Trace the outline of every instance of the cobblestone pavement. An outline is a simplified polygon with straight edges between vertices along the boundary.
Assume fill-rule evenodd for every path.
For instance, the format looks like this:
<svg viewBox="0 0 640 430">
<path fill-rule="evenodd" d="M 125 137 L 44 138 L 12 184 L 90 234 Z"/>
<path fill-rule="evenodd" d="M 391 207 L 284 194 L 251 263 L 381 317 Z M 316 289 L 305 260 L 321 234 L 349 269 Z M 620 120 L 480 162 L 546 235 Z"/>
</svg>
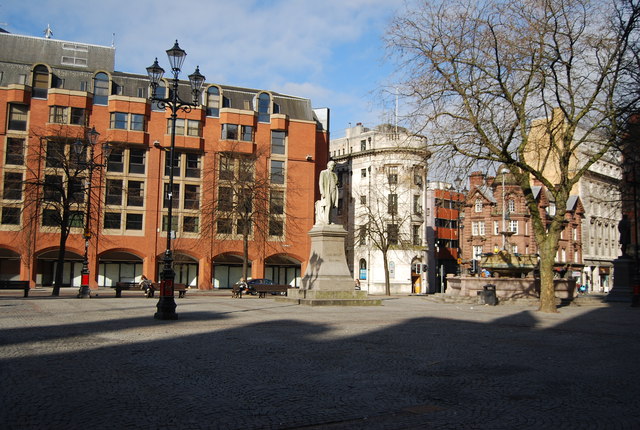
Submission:
<svg viewBox="0 0 640 430">
<path fill-rule="evenodd" d="M 58 299 L 36 291 L 28 298 L 19 298 L 20 291 L 0 294 L 0 428 L 9 429 L 516 429 L 632 429 L 640 426 L 640 309 L 622 303 L 601 307 L 563 307 L 558 314 L 540 314 L 532 307 L 514 305 L 493 307 L 465 304 L 436 304 L 419 297 L 386 297 L 381 307 L 306 307 L 251 297 L 231 299 L 229 294 L 198 294 L 177 300 L 178 321 L 158 321 L 153 318 L 157 299 L 146 299 L 138 292 L 128 292 L 116 300 L 113 291 L 100 291 L 98 297 L 83 300 L 74 298 L 75 291 L 65 291 Z"/>
</svg>

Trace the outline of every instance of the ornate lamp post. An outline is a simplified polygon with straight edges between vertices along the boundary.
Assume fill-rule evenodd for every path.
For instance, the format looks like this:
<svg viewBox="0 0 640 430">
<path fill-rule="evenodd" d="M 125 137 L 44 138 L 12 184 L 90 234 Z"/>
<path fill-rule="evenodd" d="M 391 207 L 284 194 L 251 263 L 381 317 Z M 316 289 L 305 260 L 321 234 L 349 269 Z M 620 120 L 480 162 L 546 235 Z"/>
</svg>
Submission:
<svg viewBox="0 0 640 430">
<path fill-rule="evenodd" d="M 175 273 L 172 267 L 173 258 L 171 248 L 173 196 L 175 141 L 176 121 L 178 112 L 182 111 L 186 113 L 190 112 L 192 108 L 201 105 L 198 101 L 205 78 L 199 71 L 197 66 L 194 73 L 188 76 L 191 85 L 192 101 L 184 101 L 178 95 L 179 74 L 186 55 L 185 51 L 180 48 L 176 39 L 174 46 L 166 51 L 173 75 L 169 94 L 167 98 L 156 96 L 155 92 L 159 85 L 165 71 L 159 66 L 157 58 L 151 66 L 146 69 L 150 80 L 151 89 L 150 100 L 156 102 L 160 108 L 169 108 L 171 112 L 171 141 L 169 153 L 169 181 L 167 199 L 168 197 L 168 217 L 167 240 L 166 248 L 163 259 L 164 266 L 161 276 L 161 284 L 159 300 L 157 304 L 157 311 L 154 315 L 154 318 L 163 320 L 178 319 L 175 311 L 176 305 L 174 297 L 174 285 Z"/>
<path fill-rule="evenodd" d="M 85 240 L 84 253 L 81 274 L 81 285 L 77 297 L 80 298 L 90 298 L 90 294 L 89 277 L 90 273 L 88 261 L 88 252 L 89 242 L 91 238 L 90 222 L 91 218 L 91 199 L 92 177 L 94 170 L 98 170 L 105 166 L 104 164 L 96 163 L 94 156 L 94 148 L 100 133 L 95 130 L 95 126 L 86 133 L 86 141 L 84 142 L 78 139 L 74 144 L 74 150 L 79 157 L 86 152 L 88 146 L 89 152 L 89 160 L 79 161 L 88 171 L 87 198 L 85 219 L 83 236 Z M 102 157 L 108 158 L 111 148 L 108 142 L 103 144 Z"/>
</svg>

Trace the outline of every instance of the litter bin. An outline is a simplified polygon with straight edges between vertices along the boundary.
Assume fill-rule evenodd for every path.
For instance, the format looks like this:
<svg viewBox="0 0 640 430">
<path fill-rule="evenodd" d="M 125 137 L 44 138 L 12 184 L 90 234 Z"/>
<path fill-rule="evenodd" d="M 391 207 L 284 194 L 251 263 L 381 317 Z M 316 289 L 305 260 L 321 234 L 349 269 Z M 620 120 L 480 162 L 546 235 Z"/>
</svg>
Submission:
<svg viewBox="0 0 640 430">
<path fill-rule="evenodd" d="M 480 303 L 493 306 L 497 305 L 498 301 L 496 294 L 496 286 L 493 284 L 487 284 L 483 286 L 483 291 L 479 292 L 480 298 Z"/>
</svg>

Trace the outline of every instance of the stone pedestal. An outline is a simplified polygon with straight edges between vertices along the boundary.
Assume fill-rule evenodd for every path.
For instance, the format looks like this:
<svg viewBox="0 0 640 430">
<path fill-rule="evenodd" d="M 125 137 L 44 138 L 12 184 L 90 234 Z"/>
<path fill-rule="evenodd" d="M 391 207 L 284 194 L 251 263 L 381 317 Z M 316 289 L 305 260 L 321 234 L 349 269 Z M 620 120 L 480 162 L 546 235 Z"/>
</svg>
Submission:
<svg viewBox="0 0 640 430">
<path fill-rule="evenodd" d="M 635 263 L 633 259 L 627 256 L 622 256 L 613 261 L 614 269 L 614 280 L 613 287 L 607 295 L 605 300 L 611 302 L 631 302 L 632 296 L 632 287 L 638 280 L 636 274 L 636 270 Z"/>
<path fill-rule="evenodd" d="M 309 261 L 299 289 L 289 289 L 286 297 L 280 297 L 275 300 L 293 302 L 314 306 L 321 305 L 344 305 L 348 306 L 371 305 L 381 305 L 381 299 L 369 299 L 367 292 L 355 290 L 354 281 L 348 268 L 344 248 L 345 238 L 347 234 L 346 230 L 340 225 L 334 224 L 320 224 L 313 227 L 308 233 L 311 239 L 311 247 Z"/>
</svg>

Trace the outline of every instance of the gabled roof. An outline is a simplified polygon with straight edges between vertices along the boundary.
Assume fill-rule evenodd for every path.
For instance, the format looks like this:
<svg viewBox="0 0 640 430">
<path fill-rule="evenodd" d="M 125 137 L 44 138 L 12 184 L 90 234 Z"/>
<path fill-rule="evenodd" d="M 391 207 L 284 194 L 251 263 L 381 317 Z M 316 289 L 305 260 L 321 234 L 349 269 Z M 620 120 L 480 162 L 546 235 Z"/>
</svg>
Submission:
<svg viewBox="0 0 640 430">
<path fill-rule="evenodd" d="M 485 198 L 490 202 L 492 203 L 496 203 L 496 200 L 493 194 L 492 188 L 486 185 L 482 185 L 477 187 L 476 186 L 476 190 Z"/>
</svg>

